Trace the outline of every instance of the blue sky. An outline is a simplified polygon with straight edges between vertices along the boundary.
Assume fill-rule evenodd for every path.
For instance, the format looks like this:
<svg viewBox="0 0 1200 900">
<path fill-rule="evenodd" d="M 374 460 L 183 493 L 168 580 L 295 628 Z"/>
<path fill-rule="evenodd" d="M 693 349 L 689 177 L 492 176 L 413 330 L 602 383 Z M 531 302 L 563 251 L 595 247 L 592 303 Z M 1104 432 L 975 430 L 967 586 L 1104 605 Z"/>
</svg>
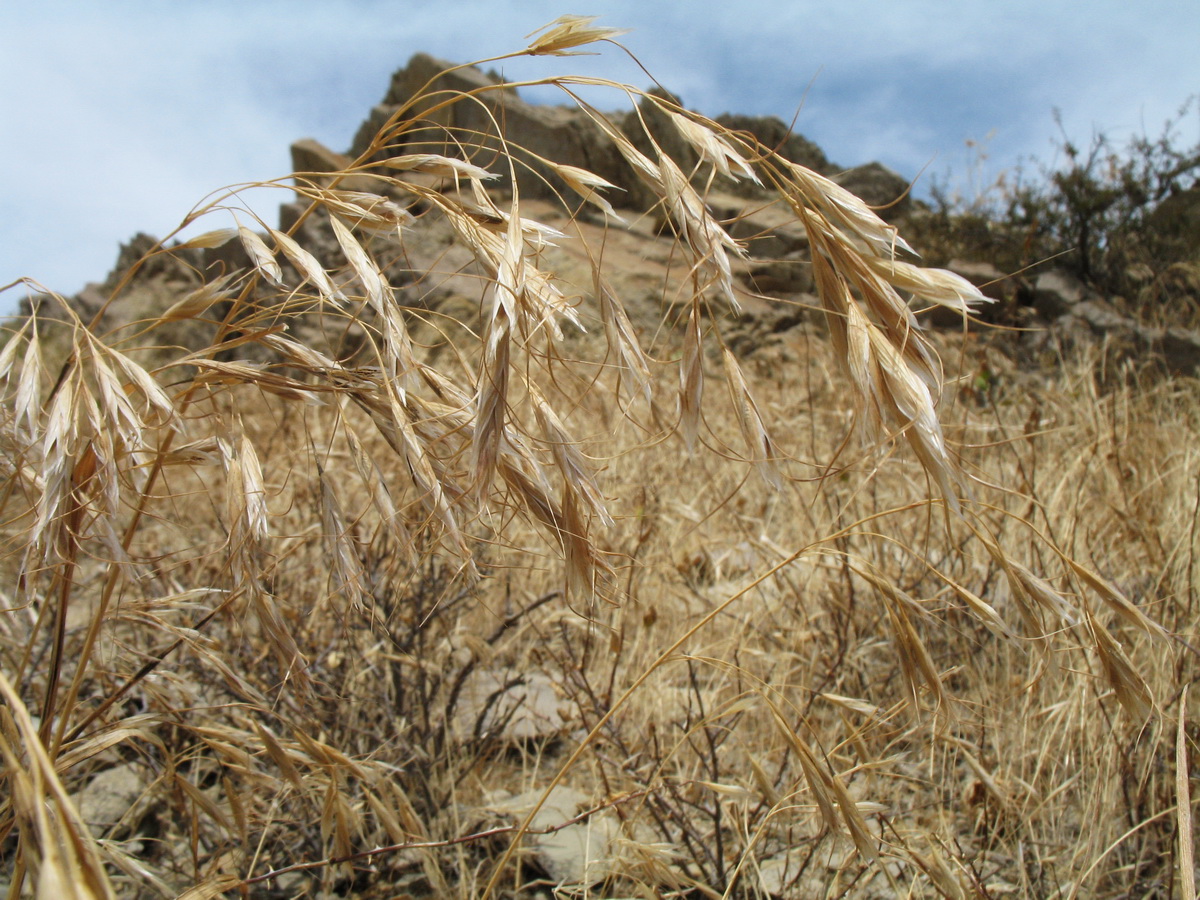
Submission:
<svg viewBox="0 0 1200 900">
<path fill-rule="evenodd" d="M 1078 3 L 1049 0 L 880 0 L 658 3 L 653 0 L 578 3 L 561 0 L 404 2 L 400 0 L 195 0 L 187 3 L 135 0 L 25 4 L 0 0 L 0 285 L 26 275 L 67 294 L 107 274 L 120 243 L 139 230 L 165 234 L 206 194 L 225 185 L 286 175 L 290 141 L 310 135 L 343 150 L 396 69 L 418 50 L 461 62 L 518 50 L 529 32 L 566 12 L 599 15 L 601 24 L 633 29 L 622 40 L 658 80 L 704 113 L 798 114 L 796 128 L 845 167 L 879 159 L 906 176 L 955 181 L 966 190 L 1029 158 L 1054 163 L 1056 106 L 1072 139 L 1085 145 L 1093 133 L 1156 135 L 1189 96 L 1200 92 L 1200 0 Z M 613 47 L 601 57 L 513 61 L 503 67 L 512 79 L 571 73 L 605 75 L 645 86 L 648 78 Z M 1200 120 L 1196 113 L 1180 127 L 1183 144 L 1200 140 Z M 255 200 L 263 217 L 272 220 L 279 194 Z M 984 145 L 988 156 L 981 174 L 967 140 Z M 0 295 L 0 311 L 13 308 L 17 294 Z"/>
</svg>

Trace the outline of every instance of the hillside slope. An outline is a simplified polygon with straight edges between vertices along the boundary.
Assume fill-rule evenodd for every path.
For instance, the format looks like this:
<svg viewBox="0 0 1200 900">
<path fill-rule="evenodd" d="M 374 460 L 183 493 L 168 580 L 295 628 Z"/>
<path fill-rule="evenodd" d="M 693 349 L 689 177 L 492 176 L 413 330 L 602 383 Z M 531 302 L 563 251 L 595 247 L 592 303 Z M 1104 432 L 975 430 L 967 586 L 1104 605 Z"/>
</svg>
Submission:
<svg viewBox="0 0 1200 900">
<path fill-rule="evenodd" d="M 875 166 L 837 175 L 819 151 L 767 120 L 705 120 L 661 92 L 637 93 L 628 113 L 530 107 L 496 78 L 418 56 L 400 72 L 345 156 L 301 140 L 278 218 L 254 217 L 230 195 L 202 212 L 213 230 L 183 243 L 138 236 L 108 279 L 77 298 L 37 297 L 0 352 L 4 496 L 0 845 L 13 895 L 32 885 L 40 896 L 585 897 L 1166 897 L 1191 888 L 1189 755 L 1194 756 L 1198 395 L 1186 332 L 1132 320 L 1091 326 L 1109 301 L 1030 273 L 994 280 L 978 259 L 949 270 L 922 266 L 903 239 L 923 210 L 906 200 L 878 214 L 846 185 L 885 205 L 904 191 Z M 611 36 L 567 17 L 522 51 L 544 56 Z"/>
</svg>

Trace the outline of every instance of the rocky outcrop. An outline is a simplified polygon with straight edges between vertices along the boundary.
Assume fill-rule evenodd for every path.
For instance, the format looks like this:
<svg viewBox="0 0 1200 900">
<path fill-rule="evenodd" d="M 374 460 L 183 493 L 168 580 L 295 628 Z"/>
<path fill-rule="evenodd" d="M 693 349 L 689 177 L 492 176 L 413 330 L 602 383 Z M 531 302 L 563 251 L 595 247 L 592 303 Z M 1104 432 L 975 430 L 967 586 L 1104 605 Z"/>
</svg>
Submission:
<svg viewBox="0 0 1200 900">
<path fill-rule="evenodd" d="M 608 198 L 616 205 L 643 211 L 658 200 L 641 182 L 601 128 L 585 113 L 574 107 L 535 105 L 524 100 L 497 75 L 471 67 L 458 67 L 425 54 L 417 54 L 393 76 L 387 95 L 360 126 L 349 152 L 350 159 L 365 154 L 384 125 L 402 123 L 374 158 L 403 154 L 419 143 L 422 151 L 461 156 L 465 146 L 479 160 L 500 147 L 496 132 L 498 126 L 506 142 L 557 162 L 587 169 L 622 188 L 623 193 Z M 911 211 L 907 180 L 878 162 L 845 170 L 831 163 L 817 145 L 795 133 L 779 118 L 727 114 L 716 119 L 721 125 L 745 133 L 793 161 L 833 178 L 877 208 L 885 219 L 896 220 Z M 699 157 L 657 104 L 644 98 L 634 112 L 606 114 L 610 121 L 652 159 L 656 153 L 646 133 L 687 172 L 695 166 Z M 518 165 L 514 173 L 523 196 L 548 199 L 567 190 L 556 178 L 533 173 Z M 303 171 L 324 171 L 330 156 L 305 143 L 292 151 L 302 153 Z M 743 196 L 759 196 L 762 191 L 748 182 L 725 184 L 722 188 Z M 681 99 L 655 88 L 649 93 L 681 106 Z M 443 102 L 462 93 L 475 93 L 475 102 Z M 507 176 L 501 167 L 496 174 Z"/>
<path fill-rule="evenodd" d="M 502 149 L 496 132 L 498 124 L 506 142 L 563 164 L 587 169 L 614 183 L 624 185 L 633 181 L 632 173 L 602 130 L 579 109 L 529 104 L 497 76 L 472 67 L 454 68 L 452 64 L 420 53 L 394 75 L 386 96 L 359 129 L 349 154 L 356 158 L 367 152 L 380 129 L 391 120 L 407 123 L 375 158 L 403 154 L 418 142 L 421 152 L 438 152 L 461 157 L 463 147 L 469 147 L 479 160 Z M 518 185 L 524 197 L 547 198 L 569 191 L 561 181 L 533 173 L 519 164 L 514 168 Z M 476 91 L 478 102 L 443 103 L 449 96 Z M 508 177 L 503 167 L 493 167 L 497 175 Z"/>
<path fill-rule="evenodd" d="M 641 212 L 656 205 L 658 199 L 639 181 L 603 129 L 579 109 L 529 104 L 497 75 L 418 54 L 393 76 L 386 95 L 360 128 L 347 154 L 306 137 L 290 147 L 298 182 L 324 186 L 371 147 L 378 129 L 391 122 L 393 134 L 374 151 L 377 157 L 436 150 L 458 157 L 466 153 L 500 174 L 498 126 L 505 141 L 557 162 L 588 169 L 623 189 L 605 193 L 614 205 Z M 1150 328 L 1124 315 L 1063 268 L 1010 275 L 980 260 L 954 259 L 946 267 L 971 281 L 996 302 L 979 313 L 987 321 L 1026 327 L 1026 342 L 1034 348 L 1101 340 L 1125 354 L 1159 358 L 1172 372 L 1200 372 L 1200 336 L 1181 328 Z M 720 179 L 704 188 L 710 210 L 749 251 L 752 262 L 734 261 L 734 277 L 751 295 L 789 300 L 788 314 L 772 317 L 767 301 L 747 308 L 741 343 L 755 348 L 804 320 L 803 310 L 816 304 L 807 233 L 791 211 L 751 183 Z M 385 274 L 406 306 L 427 309 L 453 308 L 444 321 L 468 327 L 478 318 L 478 270 L 472 256 L 434 216 L 406 229 L 405 253 L 386 267 Z M 815 145 L 777 118 L 725 114 L 716 121 L 843 185 L 892 220 L 904 217 L 916 205 L 907 195 L 908 181 L 877 162 L 842 171 Z M 234 240 L 214 249 L 179 250 L 142 261 L 121 308 L 151 317 L 172 296 L 200 279 L 250 267 L 242 242 Z M 671 257 L 649 216 L 629 227 L 591 235 L 606 242 L 608 258 L 627 260 L 620 273 L 622 295 L 636 308 L 640 282 L 651 284 L 646 319 L 657 321 L 661 288 Z M 696 153 L 658 104 L 645 98 L 633 112 L 608 114 L 609 121 L 653 157 L 657 144 L 687 171 L 700 163 Z M 1200 303 L 1200 264 L 1180 263 L 1159 274 L 1150 272 L 1134 286 L 1137 304 Z M 294 237 L 330 269 L 346 263 L 326 217 L 306 215 L 309 203 L 302 199 L 281 206 L 279 227 L 289 231 L 305 216 Z M 124 274 L 156 244 L 155 238 L 140 234 L 123 246 L 113 274 L 102 284 L 89 285 L 73 302 L 87 320 L 100 310 Z M 517 166 L 514 171 L 523 199 L 532 203 L 529 215 L 554 217 L 549 201 L 574 195 L 563 185 Z M 1197 209 L 1193 190 L 1165 201 L 1159 215 L 1187 231 Z M 922 314 L 926 327 L 962 327 L 962 316 L 939 308 Z M 339 188 L 379 192 L 380 180 L 366 175 L 340 176 Z M 304 281 L 283 261 L 288 284 Z M 442 102 L 469 92 L 480 102 Z M 584 213 L 578 225 L 601 227 Z M 433 332 L 426 338 L 435 345 L 447 337 Z M 680 99 L 660 92 L 658 97 L 682 106 Z M 42 303 L 43 314 L 54 315 L 53 303 Z M 411 195 L 396 195 L 397 202 L 413 204 Z"/>
<path fill-rule="evenodd" d="M 1106 357 L 1111 360 L 1132 362 L 1140 368 L 1146 366 L 1157 367 L 1169 374 L 1193 377 L 1200 375 L 1200 333 L 1186 328 L 1147 325 L 1119 312 L 1112 303 L 1066 279 L 1042 277 L 1037 282 L 1038 309 L 1048 312 L 1058 310 L 1059 314 L 1048 322 L 1036 319 L 1024 342 L 1036 353 L 1056 360 L 1064 351 L 1083 346 L 1101 346 Z"/>
</svg>

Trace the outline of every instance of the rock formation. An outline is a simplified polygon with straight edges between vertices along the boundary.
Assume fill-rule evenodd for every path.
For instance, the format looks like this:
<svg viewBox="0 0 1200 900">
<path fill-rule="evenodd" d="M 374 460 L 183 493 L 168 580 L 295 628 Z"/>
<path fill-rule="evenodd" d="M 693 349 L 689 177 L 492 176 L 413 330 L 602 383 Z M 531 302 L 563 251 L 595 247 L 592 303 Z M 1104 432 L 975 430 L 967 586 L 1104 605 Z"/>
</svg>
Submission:
<svg viewBox="0 0 1200 900">
<path fill-rule="evenodd" d="M 502 178 L 508 175 L 492 154 L 503 144 L 592 171 L 621 189 L 606 193 L 616 207 L 643 214 L 657 203 L 598 124 L 578 108 L 530 104 L 497 75 L 418 53 L 394 75 L 382 101 L 371 110 L 344 154 L 306 137 L 290 147 L 296 179 L 319 185 L 366 153 L 385 124 L 394 137 L 372 154 L 373 160 L 413 152 L 437 152 L 485 163 Z M 1127 353 L 1155 354 L 1172 373 L 1200 371 L 1200 336 L 1180 328 L 1145 328 L 1058 267 L 1010 276 L 979 260 L 952 260 L 947 267 L 973 282 L 998 303 L 983 313 L 992 320 L 1033 329 L 1024 342 L 1034 349 L 1098 339 Z M 790 212 L 765 202 L 766 191 L 748 182 L 718 181 L 706 195 L 710 207 L 749 248 L 754 261 L 734 271 L 741 285 L 757 294 L 812 304 L 813 283 L 805 231 Z M 777 118 L 724 114 L 717 121 L 842 184 L 899 225 L 922 206 L 908 195 L 909 182 L 876 161 L 845 170 L 829 161 L 820 148 Z M 473 303 L 464 299 L 475 283 L 470 253 L 455 254 L 451 235 L 413 230 L 406 238 L 406 259 L 387 275 L 398 289 L 418 280 L 437 285 L 406 298 L 406 303 L 432 308 L 444 303 L 456 304 L 455 320 L 461 320 Z M 188 250 L 182 259 L 160 254 L 141 266 L 136 276 L 145 300 L 133 303 L 140 315 L 148 314 L 161 291 L 154 285 L 197 282 L 202 271 L 210 275 L 246 268 L 250 263 L 239 241 L 213 250 Z M 613 127 L 630 136 L 650 156 L 655 152 L 642 129 L 643 122 L 659 146 L 686 170 L 699 159 L 655 103 L 644 99 L 635 110 L 604 114 Z M 140 233 L 122 248 L 115 270 L 103 284 L 89 284 L 73 301 L 86 318 L 100 309 L 120 277 L 156 240 Z M 523 201 L 551 201 L 574 195 L 561 183 L 516 164 L 512 170 Z M 344 262 L 327 222 L 314 216 L 295 237 L 328 266 Z M 1200 267 L 1176 267 L 1145 286 L 1144 292 L 1194 297 L 1200 293 Z M 635 227 L 627 231 L 613 230 L 607 240 L 631 242 L 628 251 L 646 276 L 658 277 L 653 253 L 643 248 L 657 239 L 653 228 Z M 1156 215 L 1187 235 L 1198 208 L 1195 189 L 1165 201 Z M 746 326 L 747 335 L 774 333 L 805 320 L 802 314 L 771 318 Z M 927 327 L 961 327 L 961 318 L 940 308 L 921 317 Z M 307 206 L 298 200 L 281 208 L 280 228 L 291 229 Z M 379 183 L 369 176 L 348 176 L 338 184 L 347 190 L 376 191 Z M 479 102 L 442 103 L 445 99 L 476 91 Z M 683 107 L 681 100 L 655 89 L 652 94 Z M 43 314 L 55 315 L 53 304 L 39 304 Z M 25 300 L 21 312 L 29 313 L 32 301 Z"/>
</svg>

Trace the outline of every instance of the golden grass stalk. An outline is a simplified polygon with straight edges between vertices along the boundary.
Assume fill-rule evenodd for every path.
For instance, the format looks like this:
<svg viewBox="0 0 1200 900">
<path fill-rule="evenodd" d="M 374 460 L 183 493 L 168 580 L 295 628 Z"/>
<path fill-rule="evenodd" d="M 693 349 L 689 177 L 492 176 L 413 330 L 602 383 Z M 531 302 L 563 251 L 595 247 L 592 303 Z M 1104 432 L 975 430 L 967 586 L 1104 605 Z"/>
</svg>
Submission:
<svg viewBox="0 0 1200 900">
<path fill-rule="evenodd" d="M 1192 808 L 1185 723 L 1189 686 L 1184 686 L 1179 699 L 1179 713 L 1176 732 L 1176 754 L 1175 759 L 1180 885 L 1182 896 L 1191 900 L 1197 897 L 1195 871 L 1194 838 Z"/>
</svg>

